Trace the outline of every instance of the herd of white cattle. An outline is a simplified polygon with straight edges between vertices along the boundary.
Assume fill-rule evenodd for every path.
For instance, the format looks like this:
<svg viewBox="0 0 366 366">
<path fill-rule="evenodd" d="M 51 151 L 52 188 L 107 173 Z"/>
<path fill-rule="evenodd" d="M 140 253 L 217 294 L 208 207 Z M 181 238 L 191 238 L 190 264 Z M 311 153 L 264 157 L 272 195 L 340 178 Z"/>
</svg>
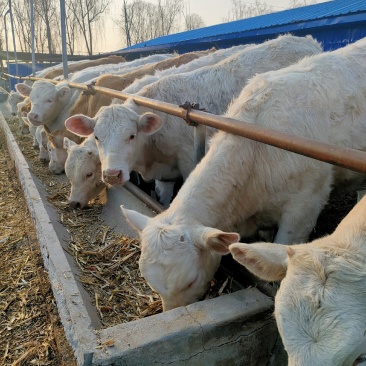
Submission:
<svg viewBox="0 0 366 366">
<path fill-rule="evenodd" d="M 73 208 L 83 208 L 107 186 L 122 185 L 129 180 L 131 171 L 137 171 L 147 182 L 155 179 L 159 200 L 167 209 L 153 218 L 121 207 L 123 214 L 131 226 L 139 232 L 141 240 L 140 270 L 149 285 L 161 295 L 164 311 L 195 302 L 202 298 L 219 265 L 221 256 L 231 253 L 236 260 L 262 279 L 281 282 L 275 301 L 275 316 L 291 366 L 352 366 L 366 350 L 366 198 L 361 200 L 331 235 L 306 244 L 333 187 L 344 189 L 364 176 L 335 166 L 221 131 L 209 129 L 207 135 L 207 154 L 196 167 L 194 162 L 193 129 L 180 118 L 138 105 L 129 97 L 125 102 L 101 94 L 85 95 L 78 89 L 70 88 L 62 78 L 62 66 L 41 71 L 37 76 L 46 79 L 33 82 L 18 83 L 8 99 L 14 115 L 19 115 L 21 132 L 34 134 L 34 146 L 40 148 L 40 159 L 49 161 L 49 170 L 57 175 L 65 172 L 71 183 L 69 203 Z M 105 58 L 104 63 L 93 61 L 70 63 L 68 81 L 105 87 L 178 105 L 187 101 L 197 103 L 212 113 L 319 141 L 366 151 L 366 38 L 334 51 L 324 52 L 321 45 L 310 36 L 302 37 L 283 35 L 263 43 L 188 53 L 183 55 L 167 54 L 154 55 L 127 62 L 119 57 Z M 274 243 L 239 243 L 262 228 L 278 226 Z M 183 177 L 184 184 L 173 199 L 173 183 Z M 60 79 L 56 85 L 46 78 Z"/>
</svg>

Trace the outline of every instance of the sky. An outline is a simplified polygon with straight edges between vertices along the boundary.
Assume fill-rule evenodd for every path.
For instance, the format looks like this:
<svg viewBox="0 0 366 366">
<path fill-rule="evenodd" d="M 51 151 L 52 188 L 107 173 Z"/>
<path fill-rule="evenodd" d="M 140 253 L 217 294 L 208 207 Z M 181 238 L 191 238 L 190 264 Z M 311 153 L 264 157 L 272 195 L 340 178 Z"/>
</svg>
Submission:
<svg viewBox="0 0 366 366">
<path fill-rule="evenodd" d="M 195 13 L 201 16 L 206 26 L 208 26 L 223 23 L 223 18 L 227 16 L 232 7 L 232 0 L 186 0 L 190 7 L 190 13 Z M 120 29 L 115 25 L 112 19 L 117 17 L 120 14 L 122 1 L 120 0 L 113 0 L 110 10 L 108 12 L 106 21 L 104 27 L 106 31 L 104 36 L 100 37 L 95 45 L 95 52 L 111 52 L 123 48 L 123 45 L 121 41 Z M 267 4 L 275 8 L 279 11 L 286 10 L 289 6 L 292 0 L 260 0 L 261 3 Z M 144 0 L 157 5 L 158 0 Z M 248 4 L 254 4 L 256 0 L 243 1 Z M 318 3 L 328 1 L 326 0 L 317 0 Z"/>
</svg>

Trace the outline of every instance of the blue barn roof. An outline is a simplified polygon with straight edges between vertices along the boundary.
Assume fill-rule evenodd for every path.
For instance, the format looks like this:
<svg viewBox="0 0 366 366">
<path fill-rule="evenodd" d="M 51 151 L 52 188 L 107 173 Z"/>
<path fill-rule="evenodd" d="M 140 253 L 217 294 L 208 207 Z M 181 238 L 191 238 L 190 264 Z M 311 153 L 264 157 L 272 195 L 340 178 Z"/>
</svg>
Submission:
<svg viewBox="0 0 366 366">
<path fill-rule="evenodd" d="M 278 34 L 291 33 L 300 36 L 310 34 L 322 42 L 325 50 L 336 49 L 366 36 L 366 0 L 334 0 L 323 3 L 306 6 L 239 20 L 206 27 L 160 37 L 134 45 L 130 47 L 117 51 L 123 54 L 138 57 L 151 53 L 176 51 L 180 53 L 206 49 L 211 47 L 224 48 L 239 44 L 252 43 L 259 43 L 271 38 L 275 38 Z"/>
</svg>

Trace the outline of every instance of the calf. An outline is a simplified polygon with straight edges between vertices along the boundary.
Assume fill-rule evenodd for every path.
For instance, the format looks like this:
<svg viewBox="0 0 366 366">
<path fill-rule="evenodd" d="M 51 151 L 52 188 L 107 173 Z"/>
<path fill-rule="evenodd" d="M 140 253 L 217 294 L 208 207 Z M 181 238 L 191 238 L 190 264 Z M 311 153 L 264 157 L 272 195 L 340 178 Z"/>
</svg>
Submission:
<svg viewBox="0 0 366 366">
<path fill-rule="evenodd" d="M 249 244 L 237 243 L 229 245 L 226 252 L 230 251 L 235 259 L 257 276 L 268 281 L 282 281 L 275 299 L 275 316 L 284 345 L 289 357 L 289 366 L 311 366 L 315 365 L 352 366 L 359 355 L 366 352 L 366 325 L 365 321 L 366 305 L 366 199 L 365 196 L 341 222 L 333 234 L 306 244 L 289 246 L 267 243 L 257 243 Z"/>
<path fill-rule="evenodd" d="M 89 201 L 95 198 L 104 189 L 106 185 L 102 182 L 101 175 L 100 161 L 97 147 L 93 136 L 91 136 L 79 145 L 72 141 L 66 137 L 64 139 L 64 148 L 67 149 L 68 157 L 65 164 L 65 173 L 71 184 L 71 189 L 70 196 L 68 200 L 71 207 L 76 208 L 83 208 L 87 206 Z"/>
<path fill-rule="evenodd" d="M 52 173 L 57 174 L 62 174 L 64 171 L 65 163 L 68 156 L 67 149 L 64 148 L 64 138 L 67 138 L 77 144 L 81 143 L 83 139 L 76 135 L 64 128 L 50 132 L 45 124 L 44 128 L 47 138 L 47 145 L 49 156 L 49 169 Z"/>
<path fill-rule="evenodd" d="M 181 177 L 185 180 L 194 167 L 193 148 L 193 129 L 182 122 L 181 118 L 160 112 L 154 113 L 146 107 L 137 106 L 132 100 L 128 100 L 123 104 L 118 104 L 105 107 L 92 119 L 82 115 L 77 115 L 68 119 L 65 123 L 67 128 L 81 136 L 86 136 L 94 132 L 98 147 L 102 165 L 103 181 L 112 185 L 123 184 L 130 179 L 131 170 L 138 171 L 145 180 L 171 181 Z M 214 113 L 223 113 L 232 98 L 237 95 L 250 77 L 261 71 L 275 69 L 288 65 L 308 55 L 320 53 L 322 48 L 312 37 L 297 37 L 286 35 L 259 45 L 247 47 L 213 66 L 207 66 L 185 74 L 170 75 L 142 89 L 137 95 L 175 104 L 180 104 L 186 100 L 197 102 Z"/>
<path fill-rule="evenodd" d="M 11 91 L 8 97 L 7 101 L 10 106 L 12 116 L 16 116 L 18 111 L 18 103 L 22 102 L 25 98 L 25 96 L 18 92 Z"/>
<path fill-rule="evenodd" d="M 36 81 L 31 87 L 23 83 L 14 85 L 18 91 L 25 97 L 29 97 L 29 101 L 31 102 L 31 109 L 27 116 L 30 122 L 36 126 L 46 125 L 50 131 L 56 130 L 64 127 L 64 122 L 68 115 L 70 109 L 76 99 L 75 90 L 73 91 L 69 88 L 66 82 L 61 82 L 56 85 L 48 81 Z"/>
<path fill-rule="evenodd" d="M 17 117 L 18 115 L 19 128 L 22 134 L 26 134 L 29 133 L 29 124 L 28 119 L 24 120 L 23 117 L 27 116 L 27 113 L 30 111 L 31 105 L 27 96 L 23 101 L 18 103 L 17 106 Z"/>
<path fill-rule="evenodd" d="M 252 235 L 257 228 L 278 225 L 275 242 L 285 244 L 300 243 L 306 241 L 329 195 L 333 181 L 332 165 L 220 131 L 214 136 L 207 154 L 190 175 L 167 210 L 153 218 L 149 218 L 134 211 L 124 210 L 129 222 L 139 231 L 141 239 L 140 271 L 147 281 L 161 296 L 165 310 L 197 301 L 204 293 L 221 260 L 216 252 L 239 240 L 239 233 L 245 237 Z M 287 68 L 256 75 L 227 110 L 226 117 L 280 131 L 340 146 L 362 149 L 366 148 L 366 79 L 361 77 L 366 71 L 366 38 L 342 49 L 309 57 Z"/>
</svg>

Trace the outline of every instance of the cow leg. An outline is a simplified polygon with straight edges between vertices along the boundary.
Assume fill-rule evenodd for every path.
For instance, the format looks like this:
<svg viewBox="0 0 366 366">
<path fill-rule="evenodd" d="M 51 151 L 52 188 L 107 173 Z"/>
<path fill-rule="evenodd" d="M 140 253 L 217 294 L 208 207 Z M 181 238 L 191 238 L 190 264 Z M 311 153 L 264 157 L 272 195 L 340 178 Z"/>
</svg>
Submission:
<svg viewBox="0 0 366 366">
<path fill-rule="evenodd" d="M 158 196 L 158 200 L 164 207 L 165 208 L 169 207 L 171 201 L 173 197 L 174 187 L 175 182 L 164 182 L 157 180 L 155 182 L 155 190 Z"/>
<path fill-rule="evenodd" d="M 278 230 L 274 240 L 275 243 L 286 244 L 302 243 L 308 241 L 308 238 L 313 228 L 315 227 L 318 217 L 328 200 L 331 189 L 332 174 L 326 168 L 320 179 L 314 180 L 312 185 L 307 185 L 305 181 L 303 190 L 293 195 L 289 201 L 284 205 L 278 225 Z M 311 178 L 311 174 L 309 174 L 310 180 Z"/>
</svg>

